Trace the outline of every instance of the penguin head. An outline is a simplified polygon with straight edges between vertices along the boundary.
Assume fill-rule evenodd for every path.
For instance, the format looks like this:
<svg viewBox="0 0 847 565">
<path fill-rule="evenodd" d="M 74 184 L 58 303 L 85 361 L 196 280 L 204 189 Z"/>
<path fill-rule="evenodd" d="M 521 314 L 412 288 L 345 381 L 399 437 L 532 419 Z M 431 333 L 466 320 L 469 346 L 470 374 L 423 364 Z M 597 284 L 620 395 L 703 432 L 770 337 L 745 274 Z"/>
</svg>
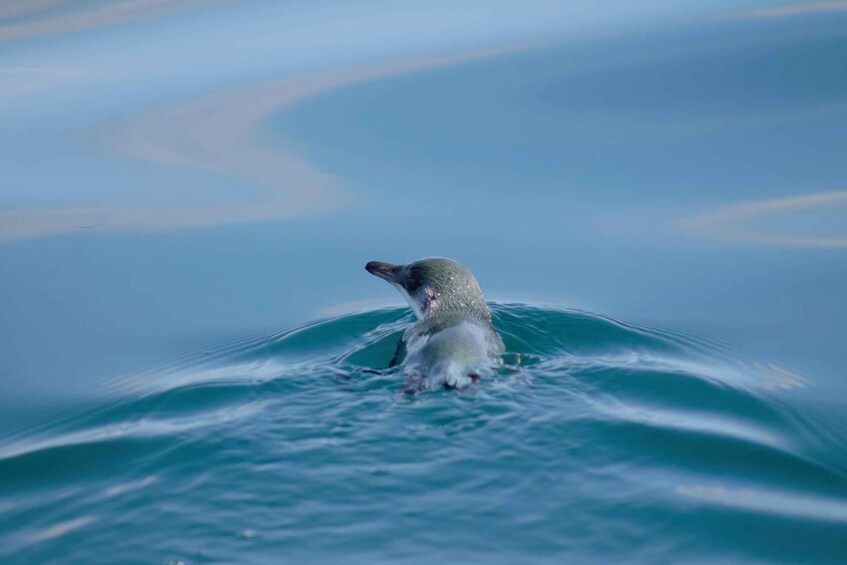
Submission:
<svg viewBox="0 0 847 565">
<path fill-rule="evenodd" d="M 424 319 L 436 314 L 467 314 L 482 318 L 490 323 L 490 314 L 478 283 L 472 273 L 458 262 L 444 258 L 426 258 L 404 265 L 372 261 L 365 266 L 367 271 L 387 281 L 397 288 L 411 306 L 418 319 Z"/>
</svg>

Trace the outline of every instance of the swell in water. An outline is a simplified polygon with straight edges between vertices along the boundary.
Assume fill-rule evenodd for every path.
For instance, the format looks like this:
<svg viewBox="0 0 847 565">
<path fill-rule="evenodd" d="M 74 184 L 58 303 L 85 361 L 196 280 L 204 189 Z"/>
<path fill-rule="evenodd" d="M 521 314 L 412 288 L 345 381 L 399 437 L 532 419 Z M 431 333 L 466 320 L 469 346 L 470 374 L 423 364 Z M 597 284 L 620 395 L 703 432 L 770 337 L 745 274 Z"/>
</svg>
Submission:
<svg viewBox="0 0 847 565">
<path fill-rule="evenodd" d="M 635 324 L 587 313 L 517 304 L 493 304 L 494 325 L 506 341 L 505 366 L 497 373 L 464 390 L 403 395 L 403 377 L 396 371 L 372 371 L 386 366 L 411 315 L 400 307 L 349 314 L 287 330 L 254 336 L 177 358 L 165 366 L 113 381 L 110 395 L 85 413 L 0 444 L 0 561 L 7 563 L 157 563 L 278 562 L 282 560 L 366 562 L 487 560 L 494 562 L 583 560 L 646 561 L 838 561 L 847 554 L 847 471 L 843 466 L 844 439 L 793 401 L 807 380 L 782 368 L 737 358 L 727 343 L 690 333 Z"/>
</svg>

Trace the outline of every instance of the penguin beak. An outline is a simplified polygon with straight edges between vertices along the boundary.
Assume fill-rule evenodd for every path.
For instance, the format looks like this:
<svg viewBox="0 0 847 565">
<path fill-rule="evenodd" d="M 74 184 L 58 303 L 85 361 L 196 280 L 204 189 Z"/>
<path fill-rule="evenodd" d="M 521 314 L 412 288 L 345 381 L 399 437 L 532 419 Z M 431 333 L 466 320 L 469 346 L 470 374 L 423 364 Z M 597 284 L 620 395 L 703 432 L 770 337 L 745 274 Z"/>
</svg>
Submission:
<svg viewBox="0 0 847 565">
<path fill-rule="evenodd" d="M 402 266 L 393 264 L 375 261 L 371 261 L 364 266 L 368 272 L 391 283 L 400 283 L 399 278 L 400 270 Z"/>
</svg>

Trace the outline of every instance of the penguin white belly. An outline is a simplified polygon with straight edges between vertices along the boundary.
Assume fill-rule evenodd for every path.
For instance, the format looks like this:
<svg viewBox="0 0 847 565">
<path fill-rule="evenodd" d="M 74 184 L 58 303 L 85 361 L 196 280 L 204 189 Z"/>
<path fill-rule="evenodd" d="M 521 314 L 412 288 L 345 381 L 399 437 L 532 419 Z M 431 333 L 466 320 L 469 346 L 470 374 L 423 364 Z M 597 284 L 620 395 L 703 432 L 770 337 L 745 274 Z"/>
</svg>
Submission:
<svg viewBox="0 0 847 565">
<path fill-rule="evenodd" d="M 406 374 L 414 378 L 422 378 L 425 387 L 430 388 L 444 384 L 451 387 L 461 388 L 470 384 L 473 380 L 472 375 L 477 375 L 480 371 L 493 366 L 498 352 L 494 351 L 490 337 L 487 330 L 471 322 L 462 322 L 431 334 L 419 332 L 414 325 L 405 335 L 406 355 L 404 366 Z"/>
</svg>

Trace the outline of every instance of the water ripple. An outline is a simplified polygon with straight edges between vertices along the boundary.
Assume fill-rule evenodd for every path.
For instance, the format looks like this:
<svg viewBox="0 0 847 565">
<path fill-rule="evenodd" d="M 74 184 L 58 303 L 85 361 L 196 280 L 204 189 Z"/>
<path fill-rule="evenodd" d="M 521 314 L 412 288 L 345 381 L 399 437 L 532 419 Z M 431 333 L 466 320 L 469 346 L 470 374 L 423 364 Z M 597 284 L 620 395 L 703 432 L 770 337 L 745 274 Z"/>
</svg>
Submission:
<svg viewBox="0 0 847 565">
<path fill-rule="evenodd" d="M 731 345 L 721 340 L 574 311 L 553 310 L 518 304 L 493 304 L 494 322 L 508 346 L 503 370 L 465 390 L 402 395 L 402 375 L 384 368 L 411 317 L 405 309 L 381 309 L 335 317 L 288 330 L 264 333 L 179 357 L 167 365 L 112 381 L 109 400 L 86 415 L 38 431 L 0 447 L 0 558 L 17 562 L 92 560 L 104 542 L 115 548 L 112 560 L 192 558 L 196 561 L 272 560 L 274 555 L 336 559 L 353 552 L 362 559 L 419 559 L 431 544 L 449 541 L 451 559 L 489 553 L 495 562 L 522 555 L 614 556 L 619 562 L 682 558 L 693 536 L 721 540 L 719 558 L 830 559 L 841 543 L 847 523 L 847 473 L 826 456 L 833 432 L 792 403 L 792 395 L 808 381 L 781 367 L 733 358 Z M 664 531 L 662 549 L 637 546 L 648 524 Z M 157 525 L 164 521 L 194 524 L 164 537 Z M 815 544 L 791 544 L 794 531 Z M 139 536 L 123 545 L 128 527 Z"/>
</svg>

